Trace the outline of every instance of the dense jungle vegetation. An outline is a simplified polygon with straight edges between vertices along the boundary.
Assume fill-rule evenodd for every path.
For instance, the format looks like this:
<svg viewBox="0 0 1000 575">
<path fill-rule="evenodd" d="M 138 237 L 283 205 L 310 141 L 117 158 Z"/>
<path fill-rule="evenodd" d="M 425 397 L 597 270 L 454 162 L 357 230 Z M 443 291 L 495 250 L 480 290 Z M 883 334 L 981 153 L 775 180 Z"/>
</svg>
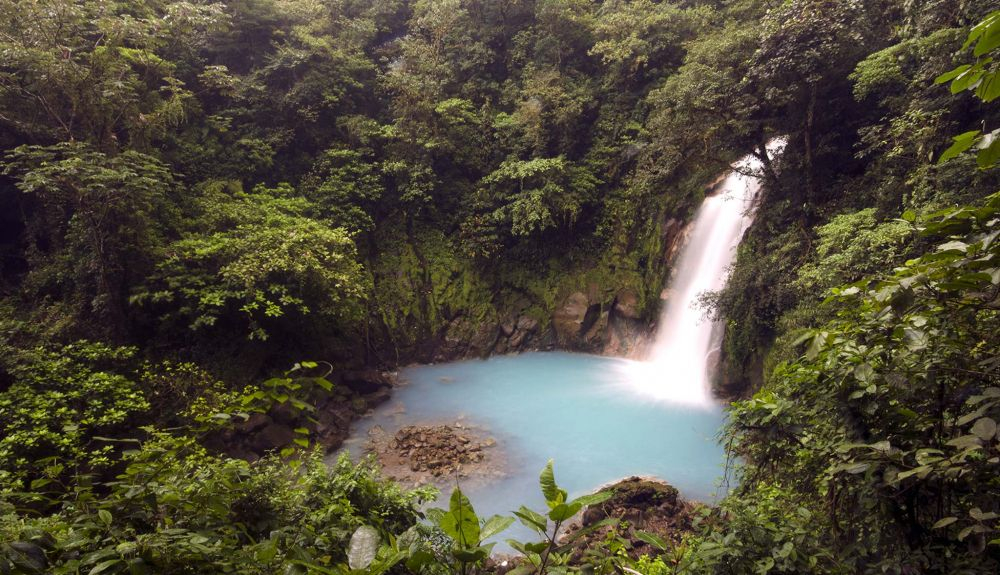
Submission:
<svg viewBox="0 0 1000 575">
<path fill-rule="evenodd" d="M 550 509 L 515 513 L 541 542 L 520 542 L 517 575 L 552 573 L 998 573 L 1000 567 L 1000 197 L 998 120 L 1000 5 L 983 0 L 0 0 L 0 573 L 468 574 L 497 570 L 484 540 L 509 526 L 511 518 L 479 519 L 459 492 L 444 510 L 420 512 L 429 490 L 406 491 L 382 479 L 373 462 L 324 464 L 313 410 L 321 397 L 350 403 L 337 380 L 340 371 L 421 359 L 444 332 L 463 341 L 515 314 L 532 319 L 543 333 L 563 299 L 576 289 L 635 294 L 639 318 L 655 318 L 678 222 L 687 220 L 716 176 L 747 152 L 763 161 L 764 193 L 725 290 L 704 300 L 727 323 L 720 392 L 736 398 L 723 437 L 735 461 L 732 491 L 678 546 L 620 524 L 596 549 L 573 559 L 553 530 L 601 494 L 569 502 L 548 466 L 539 481 Z M 301 423 L 285 446 L 253 462 L 227 454 L 226 439 L 247 416 L 277 409 L 292 412 Z M 635 536 L 659 551 L 637 558 L 628 551 Z M 771 158 L 764 145 L 779 135 L 788 138 L 784 153 Z"/>
</svg>

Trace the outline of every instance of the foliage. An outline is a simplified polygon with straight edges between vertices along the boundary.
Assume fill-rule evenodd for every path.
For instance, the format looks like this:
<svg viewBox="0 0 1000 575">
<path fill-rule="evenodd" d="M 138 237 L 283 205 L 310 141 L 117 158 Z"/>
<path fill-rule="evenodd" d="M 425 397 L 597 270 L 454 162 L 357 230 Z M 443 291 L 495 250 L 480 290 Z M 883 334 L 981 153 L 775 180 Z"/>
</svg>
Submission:
<svg viewBox="0 0 1000 575">
<path fill-rule="evenodd" d="M 99 436 L 113 436 L 137 423 L 150 406 L 140 386 L 128 376 L 128 365 L 137 351 L 133 348 L 117 348 L 98 343 L 82 341 L 64 346 L 42 346 L 22 351 L 4 343 L 4 369 L 15 382 L 0 394 L 0 473 L 6 485 L 18 485 L 33 492 L 46 493 L 51 483 L 66 479 L 68 475 L 93 473 L 105 470 L 114 463 L 115 443 Z"/>
<path fill-rule="evenodd" d="M 293 312 L 297 319 L 313 312 L 322 316 L 349 317 L 363 293 L 364 281 L 353 241 L 343 228 L 330 228 L 304 214 L 310 207 L 304 199 L 294 197 L 291 187 L 284 185 L 273 189 L 258 186 L 250 193 L 241 192 L 238 187 L 230 194 L 226 186 L 218 186 L 201 200 L 199 219 L 206 228 L 193 231 L 167 248 L 168 257 L 159 264 L 152 289 L 133 295 L 132 302 L 171 303 L 178 307 L 177 314 L 187 319 L 192 329 L 214 326 L 221 317 L 233 324 L 242 314 L 250 338 L 269 338 L 268 325 Z"/>
<path fill-rule="evenodd" d="M 404 493 L 379 478 L 371 463 L 324 465 L 311 449 L 312 399 L 331 390 L 327 364 L 305 362 L 256 386 L 245 382 L 308 351 L 340 365 L 405 362 L 439 339 L 468 342 L 513 314 L 531 318 L 544 330 L 564 295 L 593 286 L 607 302 L 624 288 L 635 292 L 644 317 L 652 317 L 669 265 L 665 256 L 712 179 L 748 151 L 759 158 L 766 191 L 725 290 L 706 298 L 726 320 L 724 375 L 733 394 L 758 393 L 734 405 L 726 438 L 743 464 L 734 494 L 702 519 L 703 530 L 675 549 L 643 534 L 663 555 L 633 560 L 617 529 L 576 565 L 559 529 L 596 495 L 568 501 L 548 465 L 539 479 L 549 510 L 518 509 L 515 516 L 544 540 L 518 543 L 520 573 L 613 573 L 995 572 L 997 568 L 997 234 L 996 112 L 989 105 L 1000 93 L 995 60 L 1000 18 L 988 1 L 818 0 L 703 2 L 540 0 L 346 0 L 150 1 L 0 0 L 0 146 L 4 151 L 0 237 L 0 573 L 466 573 L 486 571 L 491 539 L 511 518 L 481 519 L 457 488 L 447 510 L 417 511 L 428 492 Z M 290 446 L 254 464 L 208 452 L 200 443 L 277 404 L 302 419 Z M 246 371 L 245 379 L 222 381 L 205 368 Z M 765 147 L 777 135 L 789 142 L 779 157 Z"/>
<path fill-rule="evenodd" d="M 78 316 L 91 317 L 106 324 L 112 335 L 119 335 L 127 326 L 122 301 L 123 291 L 147 270 L 157 256 L 167 233 L 177 222 L 171 199 L 172 175 L 168 167 L 154 157 L 133 150 L 110 156 L 82 143 L 67 142 L 50 146 L 21 146 L 8 153 L 3 173 L 17 175 L 17 188 L 31 198 L 25 202 L 36 207 L 26 226 L 29 244 L 27 255 L 33 269 L 24 282 L 36 298 L 55 297 L 76 308 Z"/>
<path fill-rule="evenodd" d="M 973 53 L 977 60 L 972 64 L 964 64 L 939 76 L 934 83 L 950 83 L 950 89 L 953 94 L 968 90 L 974 92 L 976 97 L 987 103 L 991 102 L 1000 96 L 1000 80 L 991 54 L 1000 46 L 1000 11 L 995 11 L 971 29 L 967 39 L 963 45 L 963 50 L 975 44 Z M 1000 143 L 995 142 L 994 132 L 984 133 L 980 130 L 971 130 L 953 138 L 954 143 L 940 155 L 939 162 L 943 163 L 974 146 L 978 149 L 977 162 L 982 169 L 990 167 L 1000 160 Z"/>
<path fill-rule="evenodd" d="M 345 456 L 330 469 L 313 454 L 297 474 L 274 458 L 252 464 L 236 459 L 222 459 L 209 455 L 192 440 L 156 434 L 125 459 L 125 469 L 117 479 L 107 484 L 108 493 L 102 496 L 83 484 L 74 499 L 66 501 L 64 513 L 39 520 L 6 515 L 0 523 L 5 542 L 0 553 L 0 567 L 24 573 L 188 573 L 271 573 L 284 567 L 299 573 L 319 573 L 333 562 L 345 560 L 349 539 L 358 525 L 375 521 L 384 529 L 397 532 L 413 524 L 417 516 L 414 506 L 429 495 L 426 491 L 404 493 L 380 478 L 370 461 L 355 466 Z"/>
</svg>

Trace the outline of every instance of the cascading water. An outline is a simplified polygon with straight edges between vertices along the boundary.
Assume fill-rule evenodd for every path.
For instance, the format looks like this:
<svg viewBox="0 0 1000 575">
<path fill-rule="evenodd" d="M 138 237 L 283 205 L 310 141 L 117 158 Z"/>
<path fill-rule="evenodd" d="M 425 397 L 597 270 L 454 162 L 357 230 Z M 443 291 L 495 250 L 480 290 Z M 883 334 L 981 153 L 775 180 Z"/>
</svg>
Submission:
<svg viewBox="0 0 1000 575">
<path fill-rule="evenodd" d="M 719 323 L 710 320 L 697 302 L 702 293 L 723 288 L 739 242 L 752 221 L 754 204 L 761 182 L 754 174 L 759 173 L 762 166 L 756 156 L 748 155 L 735 164 L 721 185 L 719 192 L 705 199 L 695 216 L 688 239 L 677 259 L 671 284 L 666 293 L 666 304 L 661 314 L 658 331 L 644 362 L 626 364 L 630 383 L 642 393 L 658 399 L 697 406 L 706 406 L 711 403 L 710 374 L 717 360 L 722 334 Z M 778 152 L 784 145 L 784 140 L 776 139 L 767 146 L 769 155 Z"/>
</svg>

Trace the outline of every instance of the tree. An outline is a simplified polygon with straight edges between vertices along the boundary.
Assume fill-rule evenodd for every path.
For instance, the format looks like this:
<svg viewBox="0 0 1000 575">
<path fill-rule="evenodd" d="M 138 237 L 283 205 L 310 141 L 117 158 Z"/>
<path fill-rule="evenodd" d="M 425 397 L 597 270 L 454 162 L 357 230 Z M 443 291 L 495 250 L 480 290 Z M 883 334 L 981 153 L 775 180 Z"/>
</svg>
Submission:
<svg viewBox="0 0 1000 575">
<path fill-rule="evenodd" d="M 215 326 L 224 333 L 242 333 L 253 339 L 267 339 L 277 333 L 290 337 L 307 326 L 331 325 L 342 330 L 350 329 L 360 312 L 358 304 L 365 295 L 367 283 L 362 267 L 356 260 L 356 249 L 350 234 L 343 228 L 332 228 L 306 215 L 315 208 L 286 184 L 272 189 L 257 185 L 250 193 L 244 193 L 238 183 L 217 182 L 206 185 L 192 229 L 181 239 L 169 245 L 151 280 L 132 297 L 133 304 L 153 304 L 166 318 L 177 317 L 194 330 Z"/>
<path fill-rule="evenodd" d="M 484 178 L 478 196 L 477 211 L 485 214 L 493 226 L 511 238 L 537 237 L 548 228 L 570 229 L 586 203 L 590 200 L 597 183 L 596 178 L 583 168 L 574 165 L 561 157 L 551 158 L 536 158 L 529 160 L 507 160 L 496 170 Z M 478 217 L 474 216 L 465 224 L 470 233 L 477 225 Z M 471 248 L 471 253 L 477 253 L 480 248 Z M 471 245 L 478 243 L 473 239 Z"/>
<path fill-rule="evenodd" d="M 30 273 L 25 282 L 26 291 L 38 303 L 51 296 L 69 305 L 70 320 L 78 322 L 93 317 L 115 337 L 124 336 L 128 326 L 124 305 L 128 289 L 150 269 L 172 228 L 177 224 L 173 177 L 167 166 L 150 156 L 132 150 L 111 156 L 83 143 L 63 143 L 52 146 L 22 146 L 8 153 L 4 173 L 17 176 L 17 188 L 30 197 L 25 208 Z"/>
<path fill-rule="evenodd" d="M 31 143 L 44 144 L 62 140 L 83 140 L 108 153 L 127 145 L 146 150 L 151 141 L 184 121 L 193 96 L 176 74 L 177 64 L 160 56 L 158 52 L 180 45 L 195 48 L 209 30 L 213 30 L 224 22 L 221 5 L 181 2 L 151 5 L 144 2 L 129 5 L 61 0 L 30 1 L 4 0 L 0 7 L 0 122 Z"/>
</svg>

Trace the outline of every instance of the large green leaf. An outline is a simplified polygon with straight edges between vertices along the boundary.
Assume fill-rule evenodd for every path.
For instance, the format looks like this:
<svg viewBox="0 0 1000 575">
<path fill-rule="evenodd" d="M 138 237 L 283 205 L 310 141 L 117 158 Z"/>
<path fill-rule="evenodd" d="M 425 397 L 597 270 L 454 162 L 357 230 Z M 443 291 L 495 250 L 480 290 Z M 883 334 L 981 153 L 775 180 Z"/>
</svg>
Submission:
<svg viewBox="0 0 1000 575">
<path fill-rule="evenodd" d="M 609 490 L 605 490 L 590 494 L 581 496 L 571 501 L 571 504 L 578 504 L 582 506 L 586 506 L 593 505 L 604 502 L 613 496 L 613 492 Z"/>
<path fill-rule="evenodd" d="M 973 130 L 962 134 L 953 138 L 953 144 L 943 152 L 938 161 L 939 164 L 949 160 L 968 150 L 979 141 L 981 134 L 979 130 Z"/>
<path fill-rule="evenodd" d="M 450 501 L 449 512 L 442 517 L 440 526 L 445 532 L 462 547 L 472 547 L 477 546 L 480 540 L 480 528 L 479 521 L 469 500 L 457 487 L 453 492 Z"/>
<path fill-rule="evenodd" d="M 374 528 L 370 526 L 360 526 L 353 534 L 350 540 L 347 553 L 349 566 L 355 570 L 368 568 L 372 563 L 376 557 L 381 540 L 379 532 Z"/>
<path fill-rule="evenodd" d="M 512 517 L 494 515 L 487 520 L 483 525 L 479 536 L 481 540 L 485 540 L 507 529 L 516 520 Z"/>
<path fill-rule="evenodd" d="M 665 540 L 653 533 L 645 531 L 635 531 L 635 537 L 640 540 L 662 551 L 667 550 L 668 546 Z"/>
<path fill-rule="evenodd" d="M 514 515 L 518 517 L 522 524 L 540 533 L 544 533 L 547 528 L 547 521 L 546 517 L 524 506 L 522 506 L 519 510 L 514 512 Z"/>
<path fill-rule="evenodd" d="M 553 460 L 550 459 L 540 474 L 540 484 L 542 492 L 549 507 L 553 508 L 557 505 L 566 501 L 567 493 L 558 487 L 555 481 L 553 466 Z"/>
<path fill-rule="evenodd" d="M 574 516 L 583 507 L 578 503 L 557 503 L 550 511 L 548 517 L 554 521 L 564 521 Z"/>
</svg>

